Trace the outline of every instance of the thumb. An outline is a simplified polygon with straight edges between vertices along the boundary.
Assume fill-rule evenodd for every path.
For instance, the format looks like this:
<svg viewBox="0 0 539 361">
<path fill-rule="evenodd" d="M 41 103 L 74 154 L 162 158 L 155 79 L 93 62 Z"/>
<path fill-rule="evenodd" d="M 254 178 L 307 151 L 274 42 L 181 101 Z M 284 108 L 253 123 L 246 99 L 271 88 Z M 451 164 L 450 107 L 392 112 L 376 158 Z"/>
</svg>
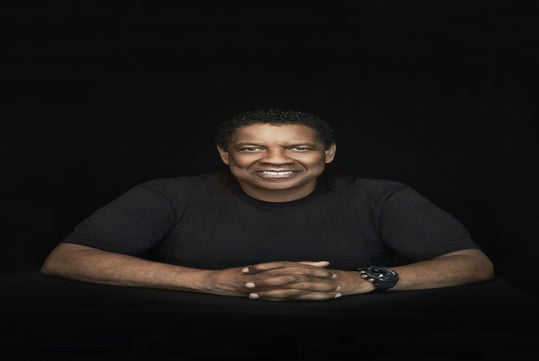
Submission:
<svg viewBox="0 0 539 361">
<path fill-rule="evenodd" d="M 303 262 L 298 262 L 302 264 L 309 265 L 319 267 L 326 267 L 331 263 L 327 261 L 301 261 Z"/>
</svg>

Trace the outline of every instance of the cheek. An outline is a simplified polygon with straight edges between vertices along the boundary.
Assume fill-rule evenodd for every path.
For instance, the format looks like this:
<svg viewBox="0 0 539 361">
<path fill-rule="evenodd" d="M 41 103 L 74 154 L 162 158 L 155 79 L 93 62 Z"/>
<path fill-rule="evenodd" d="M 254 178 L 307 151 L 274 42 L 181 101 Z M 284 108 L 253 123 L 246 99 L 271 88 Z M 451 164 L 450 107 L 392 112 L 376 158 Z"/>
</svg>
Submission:
<svg viewBox="0 0 539 361">
<path fill-rule="evenodd" d="M 229 165 L 233 167 L 242 168 L 248 167 L 249 165 L 253 164 L 256 160 L 251 159 L 248 157 L 230 157 L 230 160 Z"/>
<path fill-rule="evenodd" d="M 325 159 L 326 158 L 322 156 L 318 156 L 320 157 L 310 158 L 305 160 L 304 163 L 305 164 L 309 165 L 311 167 L 322 167 L 326 164 Z"/>
</svg>

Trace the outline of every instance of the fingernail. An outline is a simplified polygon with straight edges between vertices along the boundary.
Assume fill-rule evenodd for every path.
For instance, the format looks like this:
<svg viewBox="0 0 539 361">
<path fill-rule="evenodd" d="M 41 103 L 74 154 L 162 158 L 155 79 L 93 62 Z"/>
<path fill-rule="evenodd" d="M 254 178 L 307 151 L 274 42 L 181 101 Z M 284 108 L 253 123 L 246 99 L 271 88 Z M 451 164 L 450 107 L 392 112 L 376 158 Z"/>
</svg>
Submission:
<svg viewBox="0 0 539 361">
<path fill-rule="evenodd" d="M 248 267 L 244 267 L 246 268 L 242 269 L 242 272 L 245 273 L 249 273 L 249 268 Z"/>
<path fill-rule="evenodd" d="M 342 297 L 342 294 L 340 293 L 336 293 L 334 297 L 334 298 L 338 298 Z"/>
<path fill-rule="evenodd" d="M 249 298 L 252 299 L 259 299 L 260 296 L 259 295 L 255 293 L 251 293 L 250 295 L 249 293 Z"/>
<path fill-rule="evenodd" d="M 335 291 L 337 292 L 341 290 L 342 288 L 339 286 L 338 286 Z"/>
<path fill-rule="evenodd" d="M 244 285 L 248 288 L 254 288 L 256 287 L 255 283 L 251 282 L 249 282 Z"/>
<path fill-rule="evenodd" d="M 337 278 L 337 274 L 333 273 L 335 274 L 332 274 L 332 277 L 330 278 L 335 279 Z"/>
</svg>

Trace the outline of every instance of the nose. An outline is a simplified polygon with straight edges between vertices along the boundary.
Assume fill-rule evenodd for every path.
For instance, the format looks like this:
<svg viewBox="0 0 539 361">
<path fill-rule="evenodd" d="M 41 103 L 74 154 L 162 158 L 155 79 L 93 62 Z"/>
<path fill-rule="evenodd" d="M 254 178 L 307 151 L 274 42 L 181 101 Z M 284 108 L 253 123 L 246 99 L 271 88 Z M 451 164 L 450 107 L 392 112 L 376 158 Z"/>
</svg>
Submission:
<svg viewBox="0 0 539 361">
<path fill-rule="evenodd" d="M 285 150 L 281 149 L 273 149 L 275 150 L 268 149 L 268 150 L 265 154 L 265 155 L 261 160 L 261 162 L 265 163 L 274 164 L 288 164 L 294 162 L 289 158 L 287 156 Z"/>
</svg>

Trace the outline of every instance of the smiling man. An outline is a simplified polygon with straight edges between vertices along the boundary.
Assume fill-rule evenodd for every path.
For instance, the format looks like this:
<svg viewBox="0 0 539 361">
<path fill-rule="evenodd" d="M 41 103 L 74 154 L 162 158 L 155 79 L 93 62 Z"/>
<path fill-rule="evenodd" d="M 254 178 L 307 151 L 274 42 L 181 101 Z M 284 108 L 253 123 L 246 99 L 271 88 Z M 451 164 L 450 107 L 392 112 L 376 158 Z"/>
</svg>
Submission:
<svg viewBox="0 0 539 361">
<path fill-rule="evenodd" d="M 327 300 L 349 295 L 390 290 L 407 290 L 446 287 L 487 280 L 493 277 L 493 266 L 457 219 L 402 183 L 344 175 L 329 174 L 324 168 L 335 158 L 336 148 L 334 134 L 329 124 L 317 116 L 297 111 L 261 110 L 241 114 L 221 124 L 217 137 L 217 149 L 228 170 L 214 174 L 153 180 L 139 185 L 96 212 L 80 224 L 52 251 L 43 264 L 42 272 L 47 275 L 97 283 L 187 291 L 274 301 L 291 300 Z M 410 260 L 404 264 L 391 264 L 396 254 Z"/>
<path fill-rule="evenodd" d="M 271 202 L 280 202 L 296 200 L 305 197 L 315 189 L 317 179 L 323 172 L 326 164 L 334 159 L 336 148 L 335 144 L 323 144 L 319 139 L 314 129 L 304 125 L 288 124 L 280 125 L 259 123 L 240 127 L 235 131 L 234 135 L 230 140 L 230 144 L 225 140 L 223 145 L 218 145 L 218 150 L 224 163 L 228 165 L 232 174 L 238 181 L 242 189 L 251 196 L 258 199 Z"/>
</svg>

